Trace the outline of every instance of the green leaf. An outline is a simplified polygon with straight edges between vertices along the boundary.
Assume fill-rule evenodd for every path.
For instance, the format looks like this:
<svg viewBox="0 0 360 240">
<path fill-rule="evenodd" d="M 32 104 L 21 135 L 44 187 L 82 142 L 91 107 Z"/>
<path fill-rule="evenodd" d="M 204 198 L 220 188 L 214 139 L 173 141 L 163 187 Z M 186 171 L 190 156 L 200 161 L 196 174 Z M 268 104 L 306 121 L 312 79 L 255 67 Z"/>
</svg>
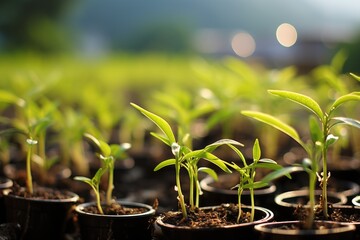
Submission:
<svg viewBox="0 0 360 240">
<path fill-rule="evenodd" d="M 334 134 L 329 134 L 326 139 L 326 143 L 325 145 L 327 149 L 330 145 L 331 145 L 335 143 L 339 138 L 339 137 L 332 135 Z"/>
<path fill-rule="evenodd" d="M 261 155 L 261 151 L 258 139 L 256 139 L 253 146 L 253 156 L 254 162 L 256 162 L 260 159 Z"/>
<path fill-rule="evenodd" d="M 26 105 L 26 101 L 24 99 L 20 98 L 14 94 L 7 91 L 1 90 L 0 91 L 0 102 L 4 102 L 12 104 L 15 104 L 19 106 L 20 107 L 24 107 Z"/>
<path fill-rule="evenodd" d="M 96 137 L 88 133 L 86 133 L 85 132 L 84 137 L 88 140 L 98 148 L 97 151 L 101 151 L 99 152 L 105 157 L 107 157 L 111 155 L 111 149 L 109 145 L 105 142 L 96 138 Z"/>
<path fill-rule="evenodd" d="M 165 160 L 159 163 L 154 169 L 154 171 L 157 171 L 167 166 L 174 165 L 176 164 L 176 159 L 167 159 L 169 160 Z"/>
<path fill-rule="evenodd" d="M 272 172 L 268 174 L 263 178 L 259 182 L 268 183 L 278 178 L 285 176 L 289 178 L 291 178 L 291 176 L 290 174 L 294 172 L 301 171 L 304 169 L 301 167 L 293 166 L 289 166 L 291 167 L 283 167 Z"/>
<path fill-rule="evenodd" d="M 103 174 L 107 171 L 107 168 L 99 168 L 92 179 L 92 182 L 94 186 L 96 186 L 100 184 L 101 176 L 102 178 Z"/>
<path fill-rule="evenodd" d="M 335 124 L 340 124 L 340 123 L 355 127 L 360 129 L 360 121 L 350 118 L 342 117 L 335 117 L 331 119 L 333 120 L 337 120 L 338 122 L 331 126 L 337 125 Z"/>
<path fill-rule="evenodd" d="M 241 111 L 242 114 L 246 116 L 251 117 L 257 120 L 267 124 L 281 131 L 289 136 L 296 141 L 302 146 L 306 148 L 305 144 L 302 142 L 296 130 L 290 126 L 279 119 L 268 114 L 260 112 L 252 111 Z"/>
<path fill-rule="evenodd" d="M 357 75 L 353 73 L 350 73 L 351 76 L 357 80 L 360 81 L 360 76 Z"/>
<path fill-rule="evenodd" d="M 130 103 L 132 106 L 138 110 L 144 115 L 156 124 L 163 133 L 167 136 L 168 140 L 168 142 L 167 140 L 169 146 L 174 142 L 176 142 L 175 137 L 172 130 L 170 126 L 164 119 L 157 115 L 148 111 L 141 107 L 133 103 Z"/>
<path fill-rule="evenodd" d="M 90 185 L 92 185 L 92 180 L 89 178 L 82 176 L 75 176 L 74 179 L 75 180 L 84 182 Z"/>
<path fill-rule="evenodd" d="M 316 117 L 314 116 L 310 116 L 309 119 L 309 129 L 311 137 L 312 142 L 314 143 L 318 141 L 321 141 L 322 137 L 322 130 Z"/>
<path fill-rule="evenodd" d="M 216 156 L 210 153 L 206 152 L 205 157 L 204 155 L 204 159 L 214 164 L 224 171 L 224 172 L 231 173 L 231 171 L 226 165 L 224 161 L 220 159 Z"/>
<path fill-rule="evenodd" d="M 330 108 L 330 111 L 332 111 L 334 110 L 342 104 L 347 102 L 350 101 L 360 101 L 360 97 L 359 92 L 352 92 L 354 93 L 347 94 L 342 96 L 335 100 L 335 101 Z"/>
<path fill-rule="evenodd" d="M 34 135 L 37 136 L 41 133 L 43 132 L 51 125 L 52 121 L 48 118 L 43 118 L 36 122 L 34 126 L 32 126 L 34 129 Z"/>
<path fill-rule="evenodd" d="M 219 146 L 224 145 L 231 145 L 244 146 L 243 144 L 237 141 L 230 139 L 221 139 L 211 144 L 207 145 L 204 149 L 210 152 L 212 152 L 214 150 Z"/>
<path fill-rule="evenodd" d="M 310 110 L 317 115 L 320 120 L 323 121 L 324 117 L 322 110 L 317 102 L 308 96 L 301 94 L 293 92 L 281 90 L 268 90 L 269 93 L 288 99 L 303 106 Z"/>
<path fill-rule="evenodd" d="M 212 169 L 207 167 L 201 167 L 197 170 L 200 172 L 203 172 L 209 175 L 210 176 L 216 181 L 218 180 L 218 176 L 216 172 Z"/>
<path fill-rule="evenodd" d="M 129 149 L 131 148 L 131 144 L 127 143 L 122 143 L 124 144 L 114 144 L 110 145 L 111 150 L 111 154 L 115 159 L 120 160 L 126 159 L 127 156 L 125 152 Z"/>
</svg>

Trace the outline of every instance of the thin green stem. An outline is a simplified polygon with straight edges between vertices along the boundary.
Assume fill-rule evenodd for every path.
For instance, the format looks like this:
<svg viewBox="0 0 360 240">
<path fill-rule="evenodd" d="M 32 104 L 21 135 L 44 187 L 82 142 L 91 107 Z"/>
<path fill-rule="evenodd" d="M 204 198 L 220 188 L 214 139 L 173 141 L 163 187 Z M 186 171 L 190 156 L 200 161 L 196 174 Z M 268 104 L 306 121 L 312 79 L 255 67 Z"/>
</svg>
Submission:
<svg viewBox="0 0 360 240">
<path fill-rule="evenodd" d="M 241 183 L 239 183 L 238 194 L 238 210 L 237 223 L 241 222 L 240 221 L 240 220 L 242 213 L 241 198 L 243 190 L 243 187 L 242 189 Z"/>
<path fill-rule="evenodd" d="M 250 188 L 249 191 L 250 189 L 251 204 L 251 209 L 250 222 L 253 222 L 254 221 L 255 209 L 254 193 L 254 188 Z"/>
<path fill-rule="evenodd" d="M 112 201 L 112 194 L 114 187 L 113 181 L 114 177 L 114 161 L 113 161 L 109 164 L 108 179 L 108 185 L 106 197 L 106 201 L 107 205 L 110 205 Z"/>
<path fill-rule="evenodd" d="M 96 196 L 96 201 L 97 207 L 100 213 L 100 214 L 104 214 L 101 204 L 101 201 L 99 191 L 99 185 L 95 186 L 91 185 L 91 186 L 93 189 Z"/>
<path fill-rule="evenodd" d="M 314 211 L 315 207 L 315 192 L 316 178 L 316 174 L 313 172 L 308 172 L 309 174 L 309 212 L 307 220 L 305 223 L 305 228 L 308 229 L 312 228 L 314 220 L 315 215 Z"/>
<path fill-rule="evenodd" d="M 187 213 L 185 204 L 184 197 L 182 193 L 181 187 L 180 176 L 180 165 L 179 158 L 180 157 L 176 156 L 175 170 L 176 174 L 176 185 L 178 194 L 178 198 L 180 206 L 182 211 L 183 217 L 183 219 L 186 219 L 187 217 Z"/>
<path fill-rule="evenodd" d="M 28 147 L 27 157 L 26 162 L 26 181 L 27 191 L 31 194 L 33 194 L 33 190 L 32 175 L 31 166 L 31 162 L 33 146 L 37 142 L 31 139 L 27 139 Z"/>
<path fill-rule="evenodd" d="M 193 211 L 194 207 L 194 185 L 195 177 L 193 171 L 194 170 L 190 167 L 189 173 L 190 177 L 189 175 L 190 182 L 189 191 L 189 201 L 190 207 Z"/>
<path fill-rule="evenodd" d="M 328 217 L 328 208 L 327 189 L 328 174 L 327 165 L 327 137 L 329 133 L 328 124 L 329 124 L 328 115 L 326 115 L 324 121 L 322 128 L 323 135 L 322 150 L 321 157 L 322 155 L 322 164 L 323 168 L 322 173 L 322 195 L 321 202 L 323 210 L 323 214 L 326 220 Z"/>
</svg>

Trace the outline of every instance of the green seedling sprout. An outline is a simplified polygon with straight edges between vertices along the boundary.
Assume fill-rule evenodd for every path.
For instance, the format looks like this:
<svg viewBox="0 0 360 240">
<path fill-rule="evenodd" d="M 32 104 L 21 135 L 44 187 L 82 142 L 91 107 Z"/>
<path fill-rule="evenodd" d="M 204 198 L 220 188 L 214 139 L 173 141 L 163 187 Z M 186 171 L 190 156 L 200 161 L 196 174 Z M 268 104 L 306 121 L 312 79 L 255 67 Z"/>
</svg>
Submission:
<svg viewBox="0 0 360 240">
<path fill-rule="evenodd" d="M 43 107 L 39 106 L 35 101 L 25 100 L 7 91 L 0 91 L 0 101 L 3 102 L 14 105 L 20 112 L 15 119 L 1 119 L 10 124 L 11 128 L 1 131 L 1 134 L 5 134 L 20 133 L 26 137 L 27 152 L 26 157 L 26 189 L 28 193 L 33 194 L 33 183 L 31 165 L 34 155 L 34 146 L 39 146 L 38 151 L 45 167 L 45 138 L 46 130 L 52 122 L 51 115 L 54 107 L 46 101 Z"/>
<path fill-rule="evenodd" d="M 229 145 L 237 154 L 240 158 L 243 165 L 243 168 L 233 162 L 231 163 L 227 163 L 230 167 L 239 173 L 239 183 L 232 188 L 237 188 L 238 196 L 238 213 L 237 222 L 239 223 L 242 213 L 242 205 L 241 200 L 242 194 L 244 189 L 249 189 L 250 193 L 251 208 L 250 219 L 251 223 L 254 219 L 255 211 L 255 199 L 254 189 L 262 188 L 263 187 L 268 186 L 270 182 L 280 177 L 285 176 L 291 179 L 290 173 L 299 169 L 295 167 L 290 167 L 284 168 L 280 165 L 277 164 L 274 160 L 265 158 L 260 160 L 261 155 L 261 151 L 260 146 L 258 139 L 256 139 L 253 146 L 253 163 L 248 164 L 244 156 L 239 149 L 232 145 Z M 272 172 L 267 175 L 259 181 L 255 181 L 255 178 L 258 168 L 263 168 L 272 170 Z"/>
<path fill-rule="evenodd" d="M 268 114 L 254 111 L 242 111 L 242 114 L 248 116 L 272 126 L 286 134 L 297 142 L 306 151 L 308 158 L 303 161 L 304 170 L 309 174 L 309 205 L 310 203 L 308 220 L 304 226 L 311 229 L 314 219 L 316 177 L 320 180 L 320 185 L 322 188 L 321 206 L 323 207 L 323 215 L 326 220 L 328 216 L 327 183 L 330 176 L 327 169 L 327 153 L 330 146 L 335 143 L 338 138 L 331 133 L 332 128 L 339 124 L 344 124 L 360 128 L 360 122 L 354 119 L 345 117 L 338 117 L 334 116 L 336 109 L 343 104 L 350 101 L 360 101 L 360 92 L 354 92 L 338 97 L 330 106 L 326 112 L 324 112 L 316 101 L 308 96 L 294 92 L 279 90 L 269 90 L 269 93 L 279 96 L 294 102 L 302 106 L 313 114 L 309 119 L 309 129 L 311 137 L 309 141 L 305 142 L 301 139 L 297 131 L 292 127 L 275 117 Z M 321 165 L 323 170 L 319 173 Z"/>
<path fill-rule="evenodd" d="M 174 165 L 175 169 L 175 181 L 179 204 L 183 215 L 183 219 L 187 218 L 187 212 L 186 205 L 182 191 L 180 173 L 181 168 L 185 168 L 187 170 L 190 182 L 190 192 L 189 201 L 190 209 L 193 209 L 199 206 L 199 196 L 201 193 L 198 177 L 198 172 L 201 171 L 206 173 L 216 179 L 217 175 L 215 171 L 208 167 L 198 167 L 198 162 L 202 159 L 208 161 L 217 166 L 224 171 L 229 173 L 231 172 L 226 165 L 224 161 L 220 159 L 212 153 L 218 146 L 231 144 L 234 145 L 242 146 L 242 144 L 233 140 L 225 139 L 220 140 L 206 146 L 204 149 L 194 150 L 185 145 L 180 145 L 177 141 L 169 123 L 162 118 L 155 114 L 146 110 L 138 105 L 131 103 L 132 106 L 138 110 L 145 116 L 157 125 L 163 134 L 161 135 L 152 131 L 151 134 L 171 148 L 174 158 L 168 159 L 161 162 L 155 167 L 154 171 L 157 171 L 167 166 Z"/>
<path fill-rule="evenodd" d="M 90 185 L 95 192 L 96 198 L 97 207 L 100 213 L 103 214 L 103 210 L 101 206 L 101 202 L 99 188 L 100 181 L 102 176 L 108 171 L 108 182 L 106 194 L 106 199 L 105 203 L 109 206 L 113 200 L 114 178 L 114 174 L 115 160 L 120 159 L 118 160 L 125 159 L 126 155 L 125 152 L 132 146 L 128 143 L 118 144 L 109 144 L 103 141 L 88 133 L 85 133 L 84 136 L 87 140 L 95 146 L 97 155 L 103 162 L 103 167 L 99 168 L 98 170 L 92 179 L 82 176 L 77 176 L 73 179 L 84 182 Z"/>
</svg>

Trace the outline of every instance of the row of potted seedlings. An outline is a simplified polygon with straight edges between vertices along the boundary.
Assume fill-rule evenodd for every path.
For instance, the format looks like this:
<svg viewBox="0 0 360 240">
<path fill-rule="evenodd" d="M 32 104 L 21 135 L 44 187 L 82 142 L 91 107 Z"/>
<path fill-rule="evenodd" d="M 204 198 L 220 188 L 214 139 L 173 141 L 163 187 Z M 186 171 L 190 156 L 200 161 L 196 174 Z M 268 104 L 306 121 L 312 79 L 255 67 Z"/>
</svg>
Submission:
<svg viewBox="0 0 360 240">
<path fill-rule="evenodd" d="M 309 139 L 305 141 L 294 128 L 277 118 L 266 113 L 253 111 L 242 111 L 241 114 L 265 123 L 281 131 L 301 146 L 306 156 L 301 163 L 285 166 L 280 165 L 274 160 L 261 157 L 260 141 L 256 139 L 253 144 L 251 160 L 247 159 L 241 151 L 242 143 L 232 139 L 220 139 L 199 149 L 193 149 L 191 133 L 177 130 L 177 136 L 168 122 L 163 118 L 133 103 L 131 105 L 157 126 L 159 131 L 150 134 L 171 149 L 172 157 L 161 161 L 153 170 L 159 171 L 166 167 L 173 167 L 175 187 L 179 209 L 174 209 L 156 214 L 157 202 L 152 206 L 143 203 L 116 201 L 113 195 L 114 185 L 114 164 L 117 159 L 123 159 L 130 144 L 110 144 L 90 134 L 85 134 L 85 138 L 91 145 L 102 164 L 92 178 L 77 175 L 74 179 L 86 183 L 93 191 L 96 201 L 87 203 L 80 203 L 80 197 L 75 193 L 33 185 L 31 166 L 34 148 L 39 143 L 40 135 L 49 124 L 45 121 L 29 122 L 28 126 L 20 132 L 26 136 L 27 151 L 26 166 L 26 187 L 16 184 L 6 186 L 1 199 L 6 217 L 5 222 L 14 224 L 6 226 L 14 230 L 3 230 L 16 235 L 16 239 L 64 239 L 64 235 L 69 227 L 78 226 L 80 239 L 212 239 L 216 238 L 237 239 L 241 236 L 246 236 L 251 239 L 275 239 L 281 235 L 282 239 L 315 235 L 317 239 L 338 239 L 342 235 L 348 239 L 357 239 L 357 224 L 359 220 L 355 218 L 355 206 L 334 205 L 328 187 L 330 176 L 327 167 L 328 149 L 337 141 L 338 136 L 333 135 L 331 130 L 340 124 L 344 124 L 360 128 L 360 122 L 354 119 L 335 115 L 339 107 L 348 102 L 360 100 L 360 92 L 354 92 L 340 96 L 331 104 L 327 111 L 323 111 L 318 103 L 308 96 L 291 91 L 269 90 L 271 94 L 293 101 L 313 113 L 309 120 Z M 304 191 L 310 204 L 291 205 L 287 211 L 297 214 L 293 221 L 272 221 L 278 219 L 270 207 L 269 198 L 265 198 L 269 204 L 257 200 L 257 194 L 269 186 L 274 188 L 273 183 L 290 177 L 298 172 L 306 173 L 308 186 Z M 206 204 L 207 185 L 210 180 L 219 178 L 217 169 L 221 170 L 221 177 L 224 173 L 234 175 L 235 182 L 226 189 L 236 193 L 235 200 L 214 202 L 209 207 L 202 203 L 202 193 Z M 237 160 L 229 161 L 217 155 L 217 151 L 225 148 L 235 153 Z M 107 176 L 107 187 L 105 195 L 101 194 L 100 184 Z M 184 191 L 184 181 L 188 184 L 188 197 Z M 318 197 L 316 188 L 318 183 L 321 189 Z M 203 174 L 210 176 L 202 179 Z"/>
</svg>

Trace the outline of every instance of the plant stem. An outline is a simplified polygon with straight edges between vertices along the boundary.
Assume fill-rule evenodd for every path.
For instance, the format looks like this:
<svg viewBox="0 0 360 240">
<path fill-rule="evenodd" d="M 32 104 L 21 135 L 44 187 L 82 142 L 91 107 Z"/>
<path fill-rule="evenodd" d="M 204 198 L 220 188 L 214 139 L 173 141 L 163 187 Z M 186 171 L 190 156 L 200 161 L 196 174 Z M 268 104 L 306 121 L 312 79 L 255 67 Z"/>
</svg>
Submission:
<svg viewBox="0 0 360 240">
<path fill-rule="evenodd" d="M 107 205 L 110 205 L 112 201 L 112 194 L 114 187 L 113 181 L 114 171 L 113 173 L 114 167 L 114 162 L 113 160 L 110 164 L 108 174 L 109 175 L 108 178 L 108 185 L 106 197 L 106 201 Z"/>
<path fill-rule="evenodd" d="M 309 176 L 309 212 L 307 220 L 305 223 L 305 228 L 307 229 L 311 229 L 313 225 L 315 215 L 314 211 L 315 205 L 315 192 L 316 178 L 316 174 L 313 172 L 308 172 Z"/>
<path fill-rule="evenodd" d="M 190 178 L 189 194 L 189 201 L 190 207 L 193 211 L 194 207 L 194 185 L 195 177 L 193 171 L 193 170 L 190 165 L 190 170 L 189 175 L 190 173 L 189 180 Z"/>
<path fill-rule="evenodd" d="M 31 139 L 27 139 L 28 147 L 27 157 L 26 162 L 26 181 L 27 191 L 31 194 L 33 194 L 33 185 L 32 180 L 31 163 L 32 153 L 33 145 L 37 142 Z"/>
<path fill-rule="evenodd" d="M 91 185 L 95 193 L 96 197 L 96 201 L 97 207 L 100 213 L 100 214 L 104 214 L 103 210 L 101 206 L 101 203 L 99 191 L 99 187 L 98 185 L 96 186 Z"/>
<path fill-rule="evenodd" d="M 250 188 L 249 191 L 250 189 L 251 204 L 251 209 L 250 222 L 253 222 L 254 221 L 255 209 L 254 194 L 254 188 Z"/>
<path fill-rule="evenodd" d="M 322 174 L 323 172 L 322 181 L 322 196 L 321 200 L 322 202 L 323 214 L 326 220 L 328 218 L 328 214 L 327 187 L 328 176 L 327 169 L 327 142 L 326 144 L 328 132 L 327 125 L 327 119 L 326 117 L 323 131 L 324 135 L 323 138 L 322 155 L 322 163 L 323 167 Z"/>
<path fill-rule="evenodd" d="M 241 187 L 241 182 L 239 183 L 238 194 L 238 212 L 237 223 L 241 222 L 240 221 L 240 220 L 242 213 L 241 198 L 243 190 L 242 185 Z"/>
<path fill-rule="evenodd" d="M 187 213 L 185 204 L 184 197 L 182 193 L 180 179 L 180 167 L 179 158 L 177 154 L 175 157 L 176 161 L 175 165 L 176 179 L 176 185 L 178 194 L 178 198 L 180 206 L 182 211 L 183 217 L 183 219 L 186 219 L 187 217 Z"/>
</svg>

